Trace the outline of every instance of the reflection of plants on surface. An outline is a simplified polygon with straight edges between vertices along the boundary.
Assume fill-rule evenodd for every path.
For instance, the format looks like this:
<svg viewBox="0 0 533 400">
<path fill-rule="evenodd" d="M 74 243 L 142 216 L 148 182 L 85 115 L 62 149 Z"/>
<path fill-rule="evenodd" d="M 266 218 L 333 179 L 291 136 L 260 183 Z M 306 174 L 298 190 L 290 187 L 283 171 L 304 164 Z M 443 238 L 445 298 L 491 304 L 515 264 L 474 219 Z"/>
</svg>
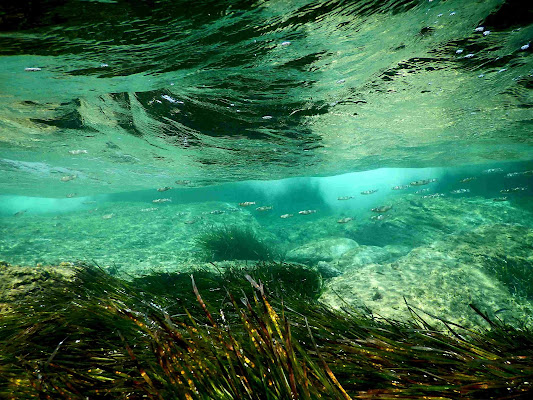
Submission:
<svg viewBox="0 0 533 400">
<path fill-rule="evenodd" d="M 16 399 L 35 398 L 84 398 L 221 399 L 258 399 L 443 398 L 529 398 L 533 389 L 533 332 L 520 330 L 492 321 L 473 306 L 473 310 L 488 321 L 491 331 L 478 333 L 450 326 L 450 332 L 440 333 L 412 311 L 415 319 L 409 323 L 380 320 L 352 311 L 341 313 L 326 308 L 309 296 L 304 302 L 297 290 L 304 285 L 287 277 L 280 285 L 292 285 L 291 291 L 268 291 L 261 276 L 266 277 L 267 284 L 276 283 L 275 270 L 291 269 L 289 265 L 269 265 L 265 263 L 246 271 L 234 269 L 221 275 L 204 271 L 194 275 L 160 274 L 126 283 L 91 267 L 81 268 L 74 283 L 58 284 L 47 291 L 13 305 L 13 309 L 0 316 L 0 397 Z M 299 272 L 309 280 L 315 272 Z M 172 283 L 177 292 L 165 288 L 165 283 Z"/>
<path fill-rule="evenodd" d="M 196 240 L 196 242 L 203 252 L 205 257 L 209 261 L 238 260 L 259 260 L 261 261 L 272 260 L 279 257 L 275 249 L 274 249 L 263 240 L 257 237 L 257 236 L 251 227 L 228 226 L 212 228 L 201 235 Z"/>
</svg>

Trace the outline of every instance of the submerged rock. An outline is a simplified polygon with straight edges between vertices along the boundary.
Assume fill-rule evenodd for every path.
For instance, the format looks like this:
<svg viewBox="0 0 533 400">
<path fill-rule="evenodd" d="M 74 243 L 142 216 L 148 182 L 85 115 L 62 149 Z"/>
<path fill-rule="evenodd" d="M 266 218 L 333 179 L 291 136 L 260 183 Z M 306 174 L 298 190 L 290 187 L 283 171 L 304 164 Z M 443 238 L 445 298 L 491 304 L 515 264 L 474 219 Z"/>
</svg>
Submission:
<svg viewBox="0 0 533 400">
<path fill-rule="evenodd" d="M 376 246 L 359 246 L 348 251 L 342 255 L 339 259 L 332 262 L 333 267 L 341 271 L 347 271 L 351 269 L 359 268 L 368 264 L 390 262 L 408 253 L 410 249 L 404 246 L 386 246 L 382 247 Z"/>
<path fill-rule="evenodd" d="M 73 280 L 79 268 L 71 263 L 61 263 L 57 266 L 44 266 L 38 265 L 35 267 L 12 265 L 0 261 L 0 311 L 5 311 L 10 309 L 13 303 L 27 296 L 34 296 L 43 291 L 53 287 L 59 282 L 68 282 Z"/>
<path fill-rule="evenodd" d="M 358 243 L 351 239 L 345 238 L 331 238 L 327 239 L 323 239 L 310 242 L 304 245 L 291 250 L 286 254 L 286 260 L 304 263 L 317 263 L 320 261 L 331 261 L 340 257 L 349 250 L 359 247 Z"/>
<path fill-rule="evenodd" d="M 470 233 L 452 236 L 442 241 L 414 249 L 407 255 L 391 263 L 374 263 L 361 266 L 355 256 L 353 267 L 347 266 L 343 275 L 334 278 L 326 284 L 326 289 L 321 298 L 323 302 L 335 308 L 342 308 L 345 302 L 355 307 L 368 309 L 377 315 L 387 318 L 409 320 L 412 316 L 406 304 L 415 308 L 416 312 L 430 323 L 443 327 L 440 321 L 430 316 L 434 315 L 469 328 L 486 323 L 468 305 L 472 304 L 492 318 L 496 316 L 503 321 L 518 326 L 533 325 L 533 292 L 524 274 L 533 268 L 533 256 L 530 250 L 533 245 L 533 230 L 525 227 L 499 224 L 480 228 Z M 500 260 L 502 267 L 495 267 L 495 260 Z M 354 256 L 348 253 L 342 258 L 346 260 Z M 508 254 L 512 254 L 512 263 L 510 263 Z"/>
</svg>

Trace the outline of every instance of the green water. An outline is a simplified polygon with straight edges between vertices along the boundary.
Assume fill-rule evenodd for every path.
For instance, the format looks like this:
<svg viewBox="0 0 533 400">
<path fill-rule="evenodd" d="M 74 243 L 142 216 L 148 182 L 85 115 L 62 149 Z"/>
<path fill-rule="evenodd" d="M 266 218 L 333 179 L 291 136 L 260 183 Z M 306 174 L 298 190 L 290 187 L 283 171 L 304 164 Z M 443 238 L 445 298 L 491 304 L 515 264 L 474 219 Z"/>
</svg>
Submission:
<svg viewBox="0 0 533 400">
<path fill-rule="evenodd" d="M 8 2 L 0 7 L 0 260 L 25 265 L 88 261 L 124 278 L 159 271 L 186 271 L 212 261 L 200 244 L 202 235 L 226 227 L 247 228 L 256 239 L 275 250 L 276 259 L 304 264 L 321 272 L 327 287 L 322 300 L 338 308 L 338 293 L 352 305 L 368 307 L 386 316 L 404 318 L 403 297 L 421 308 L 465 324 L 471 323 L 465 306 L 476 302 L 509 321 L 530 323 L 533 295 L 530 273 L 533 265 L 531 106 L 533 24 L 524 1 L 196 1 L 62 1 L 31 3 Z M 247 263 L 234 253 L 225 262 Z M 411 182 L 435 179 L 420 185 Z"/>
</svg>

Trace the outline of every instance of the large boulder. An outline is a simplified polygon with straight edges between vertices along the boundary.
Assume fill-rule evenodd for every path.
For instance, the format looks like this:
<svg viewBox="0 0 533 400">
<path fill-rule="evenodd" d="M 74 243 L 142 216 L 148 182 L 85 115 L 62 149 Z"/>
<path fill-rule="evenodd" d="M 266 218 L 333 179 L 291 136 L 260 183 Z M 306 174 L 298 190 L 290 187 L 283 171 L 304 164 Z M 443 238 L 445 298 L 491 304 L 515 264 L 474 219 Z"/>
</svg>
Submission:
<svg viewBox="0 0 533 400">
<path fill-rule="evenodd" d="M 321 298 L 323 302 L 336 308 L 341 308 L 348 304 L 357 308 L 367 309 L 379 316 L 402 320 L 412 319 L 407 303 L 422 316 L 432 323 L 443 326 L 439 320 L 431 317 L 433 315 L 469 328 L 485 323 L 469 305 L 473 304 L 492 318 L 497 318 L 512 324 L 533 326 L 533 294 L 526 278 L 520 278 L 526 269 L 533 269 L 533 256 L 530 250 L 533 245 L 533 230 L 523 227 L 507 225 L 496 225 L 477 229 L 470 233 L 451 236 L 445 240 L 413 249 L 410 253 L 394 262 L 386 263 L 373 263 L 346 269 L 347 272 L 330 280 Z M 504 260 L 500 269 L 493 266 L 499 260 Z M 512 262 L 508 260 L 510 251 Z"/>
</svg>

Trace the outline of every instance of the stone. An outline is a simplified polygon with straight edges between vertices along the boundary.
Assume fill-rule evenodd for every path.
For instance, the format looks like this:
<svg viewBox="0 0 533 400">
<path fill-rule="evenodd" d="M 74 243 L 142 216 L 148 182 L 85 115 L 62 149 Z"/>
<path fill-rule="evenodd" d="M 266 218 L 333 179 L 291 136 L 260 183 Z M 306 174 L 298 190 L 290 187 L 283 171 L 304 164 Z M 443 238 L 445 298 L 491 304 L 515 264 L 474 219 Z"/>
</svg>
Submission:
<svg viewBox="0 0 533 400">
<path fill-rule="evenodd" d="M 348 251 L 358 247 L 358 243 L 351 239 L 345 238 L 330 238 L 313 241 L 291 250 L 287 253 L 286 258 L 288 260 L 302 263 L 315 264 L 321 261 L 331 261 L 340 257 Z"/>
<path fill-rule="evenodd" d="M 474 305 L 493 319 L 497 317 L 504 322 L 517 326 L 533 326 L 533 293 L 525 291 L 523 282 L 521 292 L 513 286 L 512 271 L 495 269 L 494 262 L 505 260 L 504 266 L 514 268 L 518 278 L 533 267 L 533 256 L 530 251 L 533 244 L 533 229 L 514 225 L 498 224 L 490 226 L 483 226 L 471 232 L 454 235 L 426 246 L 420 246 L 394 262 L 359 265 L 357 257 L 347 252 L 342 259 L 355 259 L 356 266 L 346 268 L 347 272 L 328 281 L 320 300 L 338 310 L 345 306 L 345 302 L 356 308 L 367 310 L 378 316 L 400 320 L 413 320 L 407 304 L 426 320 L 437 327 L 445 328 L 439 318 L 470 328 L 488 324 L 468 305 Z M 508 254 L 513 254 L 510 261 Z"/>
</svg>

